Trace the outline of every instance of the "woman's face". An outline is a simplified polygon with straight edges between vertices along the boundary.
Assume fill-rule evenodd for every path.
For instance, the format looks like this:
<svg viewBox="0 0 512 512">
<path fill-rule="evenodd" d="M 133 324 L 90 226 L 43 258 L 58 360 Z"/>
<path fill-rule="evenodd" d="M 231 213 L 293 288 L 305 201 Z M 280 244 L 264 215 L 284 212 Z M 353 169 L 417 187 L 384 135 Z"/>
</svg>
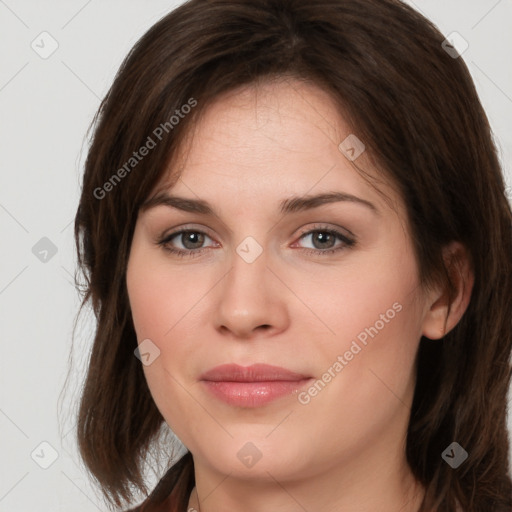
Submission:
<svg viewBox="0 0 512 512">
<path fill-rule="evenodd" d="M 198 123 L 180 179 L 169 189 L 162 183 L 154 190 L 181 200 L 157 200 L 138 216 L 127 271 L 127 285 L 137 338 L 145 357 L 144 372 L 155 403 L 171 428 L 192 453 L 196 464 L 234 477 L 267 478 L 269 473 L 280 482 L 350 468 L 352 478 L 371 467 L 380 473 L 394 463 L 396 453 L 402 454 L 415 383 L 414 362 L 428 306 L 421 287 L 403 202 L 393 189 L 382 183 L 378 186 L 392 201 L 393 207 L 353 168 L 354 163 L 380 176 L 351 136 L 340 151 L 339 144 L 352 134 L 326 92 L 298 81 L 282 82 L 255 88 L 244 88 L 219 99 Z M 258 365 L 280 367 L 283 371 L 259 368 L 246 372 L 233 369 L 204 376 L 219 365 Z M 307 200 L 325 194 L 328 200 Z"/>
</svg>

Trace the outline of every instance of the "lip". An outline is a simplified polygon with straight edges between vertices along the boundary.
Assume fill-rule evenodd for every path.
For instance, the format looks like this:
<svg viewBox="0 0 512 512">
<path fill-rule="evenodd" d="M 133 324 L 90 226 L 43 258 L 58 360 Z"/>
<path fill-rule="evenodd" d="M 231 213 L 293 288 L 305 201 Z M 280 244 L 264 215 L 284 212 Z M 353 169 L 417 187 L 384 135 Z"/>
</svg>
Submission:
<svg viewBox="0 0 512 512">
<path fill-rule="evenodd" d="M 311 381 L 311 376 L 291 371 L 280 367 L 263 364 L 255 364 L 245 367 L 234 364 L 224 364 L 211 369 L 200 376 L 200 380 L 208 391 L 219 399 L 231 405 L 243 407 L 259 407 L 285 396 L 294 394 Z"/>
</svg>

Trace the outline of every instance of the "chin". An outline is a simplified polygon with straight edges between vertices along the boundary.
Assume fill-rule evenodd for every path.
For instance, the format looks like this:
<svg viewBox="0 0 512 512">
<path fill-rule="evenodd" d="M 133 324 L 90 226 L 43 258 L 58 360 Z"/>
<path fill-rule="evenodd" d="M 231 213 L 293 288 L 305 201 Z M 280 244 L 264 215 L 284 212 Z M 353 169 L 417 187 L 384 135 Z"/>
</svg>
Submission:
<svg viewBox="0 0 512 512">
<path fill-rule="evenodd" d="M 291 443 L 288 435 L 288 443 L 277 438 L 273 440 L 268 437 L 268 428 L 264 434 L 256 435 L 249 435 L 246 430 L 245 435 L 237 435 L 232 439 L 226 435 L 225 443 L 218 440 L 212 441 L 197 452 L 191 450 L 194 456 L 198 455 L 202 459 L 216 471 L 225 474 L 230 474 L 230 478 L 271 480 L 275 479 L 284 481 L 293 478 L 304 478 L 308 464 L 308 458 L 304 452 L 304 443 Z"/>
</svg>

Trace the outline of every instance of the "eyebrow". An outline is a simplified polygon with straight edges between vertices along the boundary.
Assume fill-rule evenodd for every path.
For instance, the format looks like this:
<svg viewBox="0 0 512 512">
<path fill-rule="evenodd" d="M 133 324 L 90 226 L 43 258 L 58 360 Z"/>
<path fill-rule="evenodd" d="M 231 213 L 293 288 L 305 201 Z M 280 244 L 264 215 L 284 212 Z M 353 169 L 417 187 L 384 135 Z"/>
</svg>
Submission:
<svg viewBox="0 0 512 512">
<path fill-rule="evenodd" d="M 318 207 L 322 205 L 337 202 L 350 202 L 362 205 L 370 209 L 374 213 L 379 215 L 380 213 L 376 206 L 372 203 L 366 200 L 350 194 L 342 192 L 330 192 L 314 195 L 294 196 L 281 201 L 280 206 L 280 214 L 290 214 L 304 211 Z M 159 193 L 142 204 L 141 209 L 143 212 L 149 209 L 159 206 L 166 206 L 187 212 L 208 215 L 217 215 L 213 207 L 206 201 L 199 199 L 191 199 L 177 196 L 173 196 L 166 193 Z"/>
</svg>

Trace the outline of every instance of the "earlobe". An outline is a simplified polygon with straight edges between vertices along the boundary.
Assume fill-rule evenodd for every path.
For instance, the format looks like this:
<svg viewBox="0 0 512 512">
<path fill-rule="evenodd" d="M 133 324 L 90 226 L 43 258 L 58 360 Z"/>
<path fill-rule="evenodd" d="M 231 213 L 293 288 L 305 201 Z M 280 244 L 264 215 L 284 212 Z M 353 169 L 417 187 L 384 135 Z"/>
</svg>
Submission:
<svg viewBox="0 0 512 512">
<path fill-rule="evenodd" d="M 452 242 L 442 250 L 447 272 L 453 286 L 451 291 L 448 283 L 442 284 L 430 293 L 426 304 L 427 310 L 423 320 L 422 335 L 430 339 L 440 339 L 455 327 L 462 317 L 469 304 L 474 282 L 474 274 L 467 249 L 459 242 Z"/>
</svg>

